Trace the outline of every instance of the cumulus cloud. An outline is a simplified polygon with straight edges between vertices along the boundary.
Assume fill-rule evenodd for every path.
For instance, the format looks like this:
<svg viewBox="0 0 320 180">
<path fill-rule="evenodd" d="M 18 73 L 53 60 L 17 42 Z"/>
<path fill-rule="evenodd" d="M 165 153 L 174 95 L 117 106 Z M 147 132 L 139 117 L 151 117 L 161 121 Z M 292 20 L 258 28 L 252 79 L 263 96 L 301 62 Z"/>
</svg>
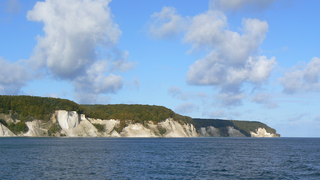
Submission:
<svg viewBox="0 0 320 180">
<path fill-rule="evenodd" d="M 47 0 L 43 2 L 37 2 L 32 10 L 28 11 L 27 16 L 27 20 L 41 22 L 44 24 L 43 30 L 45 34 L 37 37 L 37 44 L 34 49 L 34 53 L 28 62 L 29 66 L 36 70 L 43 70 L 52 77 L 70 82 L 74 85 L 75 97 L 82 103 L 95 103 L 99 99 L 101 94 L 117 93 L 123 86 L 124 79 L 120 76 L 113 74 L 117 72 L 123 72 L 131 70 L 136 65 L 128 60 L 129 52 L 120 50 L 115 47 L 122 33 L 117 24 L 113 22 L 111 10 L 109 6 L 110 0 Z M 100 51 L 108 52 L 106 59 L 100 58 Z"/>
<path fill-rule="evenodd" d="M 73 82 L 75 86 L 76 97 L 79 99 L 80 103 L 94 103 L 97 99 L 99 94 L 102 94 L 115 93 L 122 88 L 124 79 L 120 76 L 119 76 L 112 74 L 108 75 L 110 76 L 105 76 L 104 74 L 106 70 L 108 65 L 106 61 L 97 61 L 88 69 L 85 75 L 81 76 L 80 76 L 75 80 Z"/>
<path fill-rule="evenodd" d="M 160 39 L 163 38 L 171 38 L 180 33 L 185 27 L 185 21 L 183 17 L 180 16 L 182 15 L 177 14 L 176 9 L 172 7 L 168 7 L 164 6 L 161 12 L 157 12 L 152 15 L 151 16 L 151 20 L 150 20 L 148 32 L 152 37 Z"/>
<path fill-rule="evenodd" d="M 196 85 L 205 85 L 213 86 L 220 90 L 218 98 L 222 104 L 227 106 L 242 105 L 241 100 L 247 96 L 242 92 L 242 87 L 245 83 L 249 83 L 255 86 L 260 86 L 268 80 L 272 71 L 277 64 L 274 56 L 269 59 L 265 56 L 258 56 L 258 49 L 266 37 L 268 30 L 268 22 L 257 19 L 243 19 L 240 32 L 233 31 L 228 28 L 228 23 L 226 15 L 218 9 L 214 9 L 210 8 L 209 10 L 193 17 L 184 18 L 185 24 L 183 29 L 175 27 L 179 26 L 178 21 L 170 21 L 170 27 L 174 27 L 173 29 L 184 32 L 183 42 L 191 44 L 192 48 L 189 52 L 205 50 L 210 52 L 203 58 L 197 61 L 189 67 L 186 79 L 189 84 Z M 258 6 L 271 3 L 266 1 L 262 3 L 250 1 L 251 2 L 240 1 L 211 1 L 223 9 L 227 5 L 234 8 L 254 4 Z M 170 89 L 177 92 L 171 92 L 176 97 L 181 97 L 181 92 L 177 89 Z M 171 7 L 171 11 L 167 10 L 172 15 L 181 18 Z M 164 28 L 165 24 L 160 22 L 159 29 Z"/>
<path fill-rule="evenodd" d="M 96 58 L 95 48 L 99 45 L 104 46 L 112 46 L 116 44 L 121 34 L 121 32 L 117 24 L 113 22 L 111 11 L 108 5 L 110 1 L 95 0 L 47 0 L 44 2 L 37 2 L 33 9 L 27 12 L 27 20 L 34 21 L 43 22 L 45 35 L 43 37 L 39 36 L 37 39 L 38 43 L 35 48 L 34 54 L 30 62 L 35 68 L 39 68 L 43 67 L 47 68 L 50 73 L 58 78 L 72 80 L 85 73 L 86 68 L 93 64 Z"/>
<path fill-rule="evenodd" d="M 315 57 L 311 59 L 311 61 L 306 65 L 299 65 L 295 66 L 290 70 L 285 73 L 284 76 L 278 79 L 281 85 L 284 87 L 283 90 L 284 93 L 291 94 L 299 92 L 320 92 L 320 84 L 319 80 L 320 70 L 320 58 L 316 57 Z"/>
<path fill-rule="evenodd" d="M 175 111 L 179 113 L 185 114 L 187 113 L 191 113 L 198 110 L 199 107 L 196 105 L 192 103 L 186 103 L 179 105 L 176 109 L 175 107 Z"/>
<path fill-rule="evenodd" d="M 110 67 L 110 72 L 117 72 L 115 71 L 125 72 L 130 70 L 134 68 L 135 65 L 136 64 L 127 60 L 129 55 L 129 52 L 127 51 L 123 51 L 116 49 L 115 48 L 112 52 L 111 56 L 109 61 L 111 62 Z"/>
<path fill-rule="evenodd" d="M 32 75 L 31 74 L 23 65 L 19 64 L 19 62 L 11 63 L 4 60 L 0 57 L 0 94 L 11 95 L 17 95 L 19 94 L 22 87 L 26 85 L 26 82 L 32 79 Z"/>
<path fill-rule="evenodd" d="M 264 93 L 257 93 L 259 94 L 255 94 L 252 98 L 251 101 L 259 104 L 263 104 L 265 108 L 273 109 L 278 107 L 278 104 L 276 102 L 272 101 L 272 98 L 270 94 Z"/>
<path fill-rule="evenodd" d="M 210 3 L 210 8 L 212 9 L 216 9 L 226 11 L 237 11 L 245 9 L 246 10 L 250 9 L 248 10 L 260 11 L 265 9 L 269 7 L 275 0 L 211 0 Z"/>
<path fill-rule="evenodd" d="M 193 44 L 193 49 L 203 47 L 211 48 L 211 52 L 207 56 L 191 65 L 187 74 L 187 83 L 195 85 L 211 85 L 220 88 L 220 92 L 218 98 L 224 106 L 242 105 L 241 100 L 247 96 L 241 92 L 241 88 L 245 82 L 248 82 L 255 85 L 260 85 L 268 80 L 272 70 L 277 64 L 274 57 L 268 60 L 266 56 L 256 56 L 258 48 L 265 38 L 268 30 L 268 25 L 266 21 L 261 21 L 257 19 L 244 19 L 242 23 L 243 27 L 243 33 L 241 36 L 238 32 L 234 32 L 226 29 L 226 18 L 222 12 L 218 11 L 208 11 L 207 13 L 201 14 L 193 18 L 193 22 L 190 29 L 186 34 L 184 39 L 185 41 Z"/>
</svg>

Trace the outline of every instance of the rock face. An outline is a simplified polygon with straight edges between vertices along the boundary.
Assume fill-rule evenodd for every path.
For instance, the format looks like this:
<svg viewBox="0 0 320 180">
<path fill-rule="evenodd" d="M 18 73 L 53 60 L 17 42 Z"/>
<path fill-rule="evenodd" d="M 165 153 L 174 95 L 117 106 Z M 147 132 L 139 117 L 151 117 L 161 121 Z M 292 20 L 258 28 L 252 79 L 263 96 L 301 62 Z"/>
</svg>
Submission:
<svg viewBox="0 0 320 180">
<path fill-rule="evenodd" d="M 105 133 L 104 131 L 103 136 L 108 137 L 120 137 L 120 135 L 116 130 L 115 132 L 114 128 L 119 126 L 120 122 L 119 120 L 109 119 L 111 120 L 105 120 L 89 118 L 87 119 L 93 124 L 100 124 L 104 126 L 105 128 Z"/>
<path fill-rule="evenodd" d="M 0 122 L 0 137 L 10 137 L 17 136 L 13 133 L 6 127 L 2 124 Z"/>
<path fill-rule="evenodd" d="M 149 129 L 142 125 L 143 124 L 137 123 L 135 124 L 131 124 L 124 128 L 120 134 L 123 137 L 158 137 L 152 129 Z"/>
<path fill-rule="evenodd" d="M 230 137 L 247 137 L 243 134 L 238 130 L 234 129 L 234 127 L 232 127 L 228 126 L 227 129 L 228 129 L 228 133 Z"/>
<path fill-rule="evenodd" d="M 221 127 L 217 128 L 211 125 L 204 127 L 198 127 L 197 130 L 193 124 L 181 124 L 170 117 L 164 121 L 155 124 L 151 121 L 147 122 L 145 120 L 144 124 L 138 123 L 132 123 L 132 121 L 128 120 L 122 130 L 118 129 L 120 125 L 120 121 L 114 119 L 106 120 L 90 118 L 86 118 L 84 114 L 79 114 L 75 111 L 58 110 L 54 113 L 49 121 L 37 120 L 29 121 L 25 122 L 29 129 L 27 133 L 21 134 L 14 134 L 6 127 L 0 123 L 0 137 L 11 136 L 45 137 L 52 136 L 81 137 L 247 137 L 232 126 Z M 268 133 L 265 128 L 258 128 L 255 132 L 251 132 L 251 137 L 280 137 L 279 134 Z M 16 123 L 20 120 L 14 120 L 9 116 L 0 114 L 0 117 L 6 120 L 6 122 L 12 122 Z M 103 126 L 103 130 L 101 130 L 101 125 Z M 100 130 L 98 132 L 97 126 Z"/>
<path fill-rule="evenodd" d="M 259 128 L 256 130 L 256 134 L 255 132 L 249 132 L 251 133 L 251 137 L 280 137 L 280 135 L 278 134 L 268 133 L 265 128 Z"/>
<path fill-rule="evenodd" d="M 39 120 L 33 120 L 35 121 L 27 122 L 26 121 L 26 125 L 27 125 L 29 129 L 27 133 L 23 134 L 23 136 L 34 137 L 39 137 L 46 136 L 47 134 L 47 130 L 42 128 L 41 127 L 42 122 Z"/>
<path fill-rule="evenodd" d="M 205 137 L 220 137 L 220 131 L 219 129 L 212 126 L 207 126 L 209 127 L 201 127 L 199 131 L 199 135 Z"/>
<path fill-rule="evenodd" d="M 176 121 L 175 121 L 171 118 L 169 118 L 165 120 L 167 121 L 161 122 L 159 124 L 160 126 L 166 129 L 166 133 L 162 136 L 165 137 L 198 137 L 196 130 L 192 124 L 186 124 L 182 125 Z"/>
<path fill-rule="evenodd" d="M 64 110 L 60 110 L 56 112 L 58 121 L 61 128 L 66 129 L 71 129 L 76 127 L 79 123 L 79 117 L 77 112 L 75 111 L 69 111 L 69 112 Z"/>
<path fill-rule="evenodd" d="M 69 112 L 64 110 L 56 111 L 55 115 L 59 124 L 62 129 L 60 133 L 68 137 L 131 137 L 198 137 L 197 131 L 192 124 L 186 124 L 182 125 L 176 121 L 171 118 L 168 119 L 155 125 L 150 121 L 148 124 L 144 125 L 140 123 L 136 123 L 134 124 L 130 123 L 121 130 L 120 134 L 115 130 L 119 125 L 121 121 L 112 119 L 110 120 L 105 120 L 89 118 L 88 119 L 82 114 L 80 119 L 78 114 L 74 111 Z M 104 131 L 99 133 L 93 124 L 99 124 L 104 126 Z M 159 131 L 159 127 L 164 129 L 165 133 L 163 134 Z"/>
</svg>

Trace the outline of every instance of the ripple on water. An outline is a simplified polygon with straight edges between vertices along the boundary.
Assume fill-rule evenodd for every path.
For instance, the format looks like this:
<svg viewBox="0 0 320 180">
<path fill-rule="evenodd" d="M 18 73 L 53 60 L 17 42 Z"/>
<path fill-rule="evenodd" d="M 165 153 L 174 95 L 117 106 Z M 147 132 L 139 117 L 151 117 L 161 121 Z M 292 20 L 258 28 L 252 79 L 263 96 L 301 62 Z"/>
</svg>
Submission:
<svg viewBox="0 0 320 180">
<path fill-rule="evenodd" d="M 266 139 L 244 138 L 0 138 L 0 179 L 253 179 L 320 179 L 320 138 L 278 138 Z"/>
</svg>

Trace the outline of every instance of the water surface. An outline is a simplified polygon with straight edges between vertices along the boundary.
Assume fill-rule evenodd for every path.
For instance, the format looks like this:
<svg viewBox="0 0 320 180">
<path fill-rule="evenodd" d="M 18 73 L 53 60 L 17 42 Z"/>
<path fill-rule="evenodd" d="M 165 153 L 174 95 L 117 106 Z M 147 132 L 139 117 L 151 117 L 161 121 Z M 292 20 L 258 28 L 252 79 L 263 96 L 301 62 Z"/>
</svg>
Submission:
<svg viewBox="0 0 320 180">
<path fill-rule="evenodd" d="M 0 138 L 0 179 L 320 179 L 320 138 Z"/>
</svg>

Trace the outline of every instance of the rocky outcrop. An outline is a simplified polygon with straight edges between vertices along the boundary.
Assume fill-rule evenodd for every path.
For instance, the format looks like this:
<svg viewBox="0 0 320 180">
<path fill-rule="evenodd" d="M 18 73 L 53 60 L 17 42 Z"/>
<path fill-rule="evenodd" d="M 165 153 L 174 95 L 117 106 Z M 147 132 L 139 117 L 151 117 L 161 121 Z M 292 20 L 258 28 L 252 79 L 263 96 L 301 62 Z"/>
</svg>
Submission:
<svg viewBox="0 0 320 180">
<path fill-rule="evenodd" d="M 57 117 L 59 124 L 60 125 L 62 129 L 72 129 L 76 127 L 79 123 L 79 117 L 77 112 L 75 111 L 68 111 L 70 112 L 63 110 L 58 110 L 60 111 L 56 111 Z"/>
<path fill-rule="evenodd" d="M 233 128 L 235 127 L 233 127 L 229 126 L 227 127 L 228 131 L 229 137 L 247 137 L 238 130 Z"/>
<path fill-rule="evenodd" d="M 186 124 L 182 125 L 176 121 L 175 121 L 171 118 L 169 118 L 164 121 L 159 123 L 159 124 L 162 128 L 166 129 L 166 133 L 162 136 L 165 137 L 198 137 L 196 130 L 192 124 Z"/>
<path fill-rule="evenodd" d="M 121 137 L 158 137 L 153 130 L 146 127 L 139 123 L 135 123 L 137 124 L 130 124 L 122 130 L 121 134 L 120 132 Z"/>
<path fill-rule="evenodd" d="M 7 127 L 0 123 L 0 137 L 12 137 L 17 136 L 12 132 L 7 128 Z"/>
<path fill-rule="evenodd" d="M 87 119 L 93 124 L 100 124 L 104 126 L 105 130 L 102 134 L 103 134 L 104 137 L 120 137 L 120 134 L 116 131 L 114 129 L 119 126 L 120 122 L 119 120 L 109 119 L 111 120 L 105 120 L 89 118 Z"/>
<path fill-rule="evenodd" d="M 219 129 L 212 126 L 207 126 L 209 127 L 201 127 L 199 130 L 199 135 L 203 137 L 220 137 L 221 135 L 220 136 L 220 131 Z"/>
<path fill-rule="evenodd" d="M 249 132 L 251 133 L 251 137 L 280 137 L 280 135 L 276 133 L 277 134 L 269 133 L 267 132 L 265 128 L 259 128 L 255 131 L 257 132 Z"/>
<path fill-rule="evenodd" d="M 47 136 L 48 130 L 43 128 L 41 128 L 42 121 L 40 120 L 33 120 L 35 121 L 27 122 L 26 121 L 26 125 L 27 125 L 29 130 L 28 131 L 27 133 L 23 134 L 23 136 L 34 137 L 40 137 Z"/>
</svg>

